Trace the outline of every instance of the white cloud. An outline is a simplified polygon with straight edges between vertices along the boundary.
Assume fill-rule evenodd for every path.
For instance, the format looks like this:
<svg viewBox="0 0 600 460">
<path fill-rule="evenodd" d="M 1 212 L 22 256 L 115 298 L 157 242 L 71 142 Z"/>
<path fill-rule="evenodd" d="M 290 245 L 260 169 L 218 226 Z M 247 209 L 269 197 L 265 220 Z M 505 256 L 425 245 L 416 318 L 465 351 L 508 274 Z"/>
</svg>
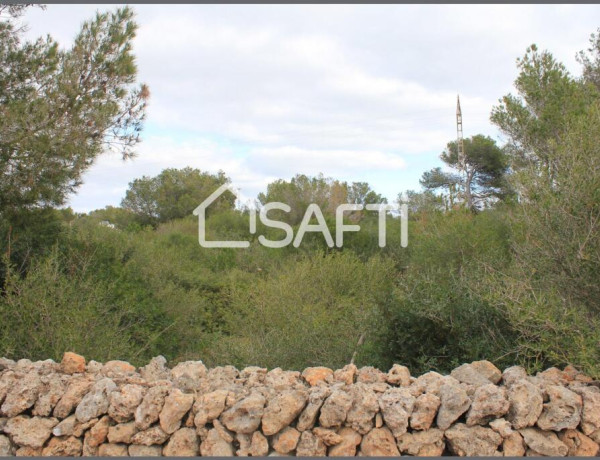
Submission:
<svg viewBox="0 0 600 460">
<path fill-rule="evenodd" d="M 271 180 L 300 173 L 322 173 L 345 180 L 371 180 L 375 188 L 393 198 L 402 188 L 417 187 L 421 172 L 440 163 L 437 158 L 446 143 L 455 136 L 455 95 L 460 92 L 466 136 L 481 133 L 498 136 L 489 122 L 490 108 L 509 90 L 516 75 L 515 59 L 533 42 L 551 50 L 576 73 L 575 52 L 586 47 L 589 34 L 595 30 L 600 7 L 590 5 L 137 5 L 139 29 L 135 44 L 140 79 L 149 84 L 152 95 L 148 116 L 148 129 L 136 159 L 123 165 L 120 160 L 105 155 L 86 175 L 86 183 L 71 203 L 80 210 L 118 203 L 129 181 L 144 174 L 155 174 L 165 167 L 192 166 L 211 171 L 224 170 L 247 197 L 259 192 Z M 49 5 L 47 11 L 32 11 L 28 16 L 31 37 L 51 33 L 64 43 L 73 36 L 82 20 L 90 17 L 96 7 Z"/>
</svg>

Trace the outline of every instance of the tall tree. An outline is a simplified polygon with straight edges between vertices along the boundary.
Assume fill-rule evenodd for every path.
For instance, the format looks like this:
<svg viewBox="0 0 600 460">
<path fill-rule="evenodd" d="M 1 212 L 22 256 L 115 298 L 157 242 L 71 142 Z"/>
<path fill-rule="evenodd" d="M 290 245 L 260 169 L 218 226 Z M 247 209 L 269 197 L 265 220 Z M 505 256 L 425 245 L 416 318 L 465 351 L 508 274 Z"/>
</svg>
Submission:
<svg viewBox="0 0 600 460">
<path fill-rule="evenodd" d="M 131 182 L 121 205 L 125 209 L 131 211 L 136 214 L 140 223 L 146 225 L 152 225 L 191 215 L 192 211 L 205 199 L 220 186 L 230 181 L 222 171 L 216 174 L 212 174 L 192 168 L 187 167 L 182 169 L 169 168 L 162 171 L 158 176 L 152 177 L 144 176 Z M 235 196 L 229 193 L 225 193 L 208 209 L 209 214 L 219 210 L 232 209 L 235 204 Z"/>
<path fill-rule="evenodd" d="M 137 28 L 131 8 L 122 8 L 110 13 L 98 13 L 95 18 L 84 23 L 71 48 L 63 51 L 51 37 L 30 42 L 22 41 L 22 30 L 16 28 L 10 19 L 0 20 L 0 177 L 0 217 L 6 217 L 22 210 L 63 204 L 68 194 L 74 191 L 81 182 L 82 175 L 100 154 L 109 149 L 118 152 L 125 158 L 132 156 L 140 134 L 149 92 L 145 85 L 136 85 L 137 70 L 131 45 Z M 21 10 L 9 10 L 9 14 L 20 14 Z"/>
<path fill-rule="evenodd" d="M 452 172 L 445 172 L 439 167 L 426 172 L 422 176 L 420 183 L 426 189 L 431 191 L 440 189 L 445 190 L 450 194 L 451 202 L 455 199 L 460 189 L 464 193 L 463 201 L 467 208 L 479 207 L 499 199 L 504 199 L 510 193 L 506 177 L 508 170 L 508 164 L 506 155 L 490 137 L 479 134 L 464 140 L 465 154 L 465 170 L 461 174 L 456 140 L 449 143 L 440 157 L 444 163 L 451 168 Z"/>
</svg>

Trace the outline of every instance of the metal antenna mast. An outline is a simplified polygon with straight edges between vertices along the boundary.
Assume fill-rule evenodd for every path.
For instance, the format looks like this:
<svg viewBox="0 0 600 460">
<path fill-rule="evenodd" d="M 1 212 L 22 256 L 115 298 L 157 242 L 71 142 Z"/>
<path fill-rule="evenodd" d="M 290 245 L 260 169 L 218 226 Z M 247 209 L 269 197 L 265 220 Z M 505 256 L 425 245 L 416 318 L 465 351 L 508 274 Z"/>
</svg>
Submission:
<svg viewBox="0 0 600 460">
<path fill-rule="evenodd" d="M 464 182 L 466 179 L 466 162 L 464 146 L 463 133 L 462 113 L 460 103 L 460 98 L 457 94 L 457 107 L 456 111 L 457 129 L 457 140 L 458 162 L 458 167 L 461 178 Z M 469 197 L 464 196 L 466 194 L 466 190 L 464 190 L 458 195 L 462 194 L 464 199 L 469 202 Z M 466 188 L 466 185 L 463 181 L 463 184 Z"/>
<path fill-rule="evenodd" d="M 462 174 L 465 170 L 465 160 L 464 145 L 463 134 L 462 113 L 460 103 L 460 99 L 457 94 L 457 107 L 456 111 L 457 129 L 457 140 L 458 158 L 459 168 Z"/>
</svg>

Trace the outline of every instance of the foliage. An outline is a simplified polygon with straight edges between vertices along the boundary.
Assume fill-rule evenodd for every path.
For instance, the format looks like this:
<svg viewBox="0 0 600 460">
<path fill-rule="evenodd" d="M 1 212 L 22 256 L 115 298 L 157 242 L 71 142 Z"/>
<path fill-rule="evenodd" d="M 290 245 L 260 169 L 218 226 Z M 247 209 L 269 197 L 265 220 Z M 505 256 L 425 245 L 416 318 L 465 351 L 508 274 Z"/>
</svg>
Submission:
<svg viewBox="0 0 600 460">
<path fill-rule="evenodd" d="M 458 198 L 462 199 L 468 209 L 479 208 L 492 204 L 497 200 L 504 200 L 510 193 L 506 176 L 508 172 L 508 164 L 505 154 L 489 136 L 476 135 L 464 140 L 465 157 L 464 162 L 464 169 L 461 173 L 461 168 L 456 141 L 449 142 L 440 157 L 445 164 L 454 170 L 451 172 L 445 172 L 439 167 L 423 173 L 420 183 L 426 190 L 430 191 L 442 189 L 448 192 L 451 205 Z M 464 191 L 464 196 L 458 197 L 458 191 Z"/>
<path fill-rule="evenodd" d="M 154 225 L 190 215 L 195 208 L 220 186 L 231 181 L 221 172 L 215 175 L 192 168 L 187 167 L 179 170 L 171 168 L 163 170 L 158 176 L 152 177 L 145 176 L 130 183 L 125 197 L 122 201 L 121 207 L 135 214 L 139 223 L 143 225 Z M 206 212 L 211 213 L 219 209 L 232 209 L 235 203 L 235 196 L 228 192 L 220 197 Z"/>
</svg>

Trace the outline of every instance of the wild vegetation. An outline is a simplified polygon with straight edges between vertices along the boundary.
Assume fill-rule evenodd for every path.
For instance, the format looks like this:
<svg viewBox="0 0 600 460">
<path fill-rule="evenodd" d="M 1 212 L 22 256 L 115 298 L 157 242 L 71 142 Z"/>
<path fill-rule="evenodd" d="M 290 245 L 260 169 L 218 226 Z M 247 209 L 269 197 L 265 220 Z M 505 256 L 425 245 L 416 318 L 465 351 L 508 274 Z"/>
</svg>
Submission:
<svg viewBox="0 0 600 460">
<path fill-rule="evenodd" d="M 131 44 L 136 28 L 130 9 L 99 15 L 83 26 L 71 50 L 61 50 L 51 38 L 26 43 L 11 19 L 20 9 L 0 11 L 0 210 L 0 354 L 10 358 L 59 359 L 67 349 L 100 361 L 118 358 L 140 364 L 161 353 L 170 360 L 201 359 L 210 365 L 256 365 L 299 369 L 316 364 L 337 368 L 351 362 L 388 368 L 395 362 L 409 366 L 416 374 L 432 369 L 447 371 L 461 363 L 486 358 L 501 367 L 519 363 L 531 370 L 570 363 L 599 378 L 600 374 L 600 37 L 592 34 L 589 50 L 580 53 L 582 76 L 573 76 L 549 53 L 532 46 L 517 63 L 516 93 L 504 96 L 491 111 L 491 120 L 506 136 L 506 146 L 479 134 L 465 141 L 467 174 L 459 172 L 455 142 L 450 142 L 440 158 L 449 167 L 423 173 L 424 190 L 399 193 L 398 200 L 409 205 L 409 246 L 401 248 L 399 219 L 388 215 L 388 245 L 379 248 L 377 213 L 358 211 L 347 214 L 346 221 L 360 224 L 361 232 L 345 234 L 344 248 L 328 248 L 320 234 L 308 234 L 300 248 L 269 249 L 255 242 L 259 233 L 275 241 L 284 237 L 283 230 L 260 225 L 257 234 L 249 234 L 248 209 L 237 207 L 232 196 L 223 196 L 207 216 L 208 238 L 251 239 L 249 249 L 204 249 L 198 243 L 198 226 L 191 210 L 229 177 L 187 168 L 133 180 L 120 207 L 110 207 L 79 215 L 61 206 L 81 181 L 81 175 L 106 148 L 119 148 L 124 157 L 132 155 L 143 121 L 149 89 L 138 83 Z M 369 184 L 301 175 L 273 182 L 258 198 L 258 204 L 274 201 L 288 202 L 292 210 L 276 217 L 297 229 L 308 203 L 318 203 L 334 233 L 336 205 L 343 202 L 366 204 L 386 201 Z M 466 206 L 465 189 L 469 186 L 472 206 Z"/>
</svg>

